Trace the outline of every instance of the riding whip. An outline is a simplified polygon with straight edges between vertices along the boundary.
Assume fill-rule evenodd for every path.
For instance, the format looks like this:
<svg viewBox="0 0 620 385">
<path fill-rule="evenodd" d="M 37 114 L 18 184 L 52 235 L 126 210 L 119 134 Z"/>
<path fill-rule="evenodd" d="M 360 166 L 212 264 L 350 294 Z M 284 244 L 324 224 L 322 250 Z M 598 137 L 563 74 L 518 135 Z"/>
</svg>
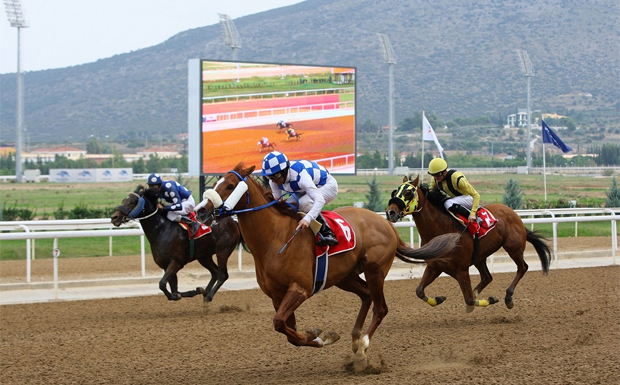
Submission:
<svg viewBox="0 0 620 385">
<path fill-rule="evenodd" d="M 281 254 L 288 245 L 299 232 L 302 228 L 303 227 L 299 227 L 292 236 L 282 247 L 278 252 L 277 255 Z"/>
</svg>

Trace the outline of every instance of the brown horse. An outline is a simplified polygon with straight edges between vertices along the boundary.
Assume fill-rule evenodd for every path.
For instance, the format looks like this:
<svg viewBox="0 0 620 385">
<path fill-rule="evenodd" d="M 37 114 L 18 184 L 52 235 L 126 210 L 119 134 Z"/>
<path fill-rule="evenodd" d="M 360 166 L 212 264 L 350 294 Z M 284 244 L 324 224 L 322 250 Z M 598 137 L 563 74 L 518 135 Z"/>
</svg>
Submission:
<svg viewBox="0 0 620 385">
<path fill-rule="evenodd" d="M 257 143 L 257 145 L 259 149 L 259 153 L 262 153 L 264 149 L 268 152 L 276 151 L 277 147 L 276 143 L 271 141 L 267 143 L 264 143 L 261 141 Z"/>
<path fill-rule="evenodd" d="M 267 199 L 270 195 L 251 175 L 256 166 L 245 168 L 242 162 L 217 181 L 213 189 L 205 192 L 203 201 L 197 205 L 197 218 L 202 221 L 212 216 L 215 210 L 219 215 L 237 214 L 242 236 L 252 253 L 255 263 L 256 275 L 259 286 L 265 294 L 271 298 L 276 312 L 273 321 L 275 330 L 285 335 L 290 343 L 297 346 L 322 347 L 336 342 L 340 337 L 334 332 L 322 333 L 320 329 L 300 333 L 297 329 L 295 311 L 302 303 L 313 295 L 315 264 L 315 236 L 311 230 L 305 229 L 297 233 L 295 229 L 299 220 L 292 209 L 288 208 L 285 203 Z M 351 207 L 345 207 L 334 210 L 349 223 L 340 225 L 344 231 L 355 235 L 356 243 L 352 249 L 330 257 L 324 288 L 335 286 L 358 295 L 362 302 L 352 333 L 352 349 L 355 355 L 354 368 L 359 372 L 367 367 L 366 352 L 372 337 L 388 310 L 383 291 L 385 278 L 396 254 L 403 258 L 428 259 L 446 254 L 455 246 L 458 236 L 441 237 L 418 249 L 409 248 L 399 237 L 394 226 L 378 215 L 368 210 Z M 363 335 L 362 329 L 371 304 L 373 308 L 372 321 Z M 359 276 L 363 273 L 365 280 Z"/>
<path fill-rule="evenodd" d="M 194 245 L 190 244 L 188 232 L 177 223 L 166 219 L 166 211 L 157 209 L 158 195 L 154 190 L 145 189 L 143 185 L 138 185 L 136 189 L 126 197 L 111 216 L 111 221 L 116 227 L 132 219 L 139 220 L 144 233 L 150 244 L 154 261 L 164 272 L 163 276 L 159 283 L 159 287 L 169 300 L 178 300 L 184 297 L 192 297 L 198 294 L 203 294 L 205 302 L 210 302 L 218 290 L 228 278 L 227 262 L 232 252 L 240 241 L 240 233 L 236 222 L 231 218 L 226 218 L 210 228 L 212 232 L 193 241 Z M 206 287 L 186 292 L 179 292 L 177 274 L 185 265 L 195 259 L 211 273 L 211 279 Z M 215 254 L 218 262 L 217 266 L 211 257 Z M 171 287 L 169 292 L 167 286 Z"/>
<path fill-rule="evenodd" d="M 292 138 L 296 138 L 297 142 L 298 141 L 302 140 L 301 135 L 303 134 L 295 132 L 295 130 L 291 128 L 289 128 L 286 130 L 287 136 L 288 134 L 287 141 Z"/>
<path fill-rule="evenodd" d="M 445 297 L 428 298 L 423 290 L 429 285 L 443 272 L 457 280 L 463 294 L 469 312 L 473 311 L 474 306 L 487 306 L 498 301 L 492 297 L 487 300 L 476 300 L 477 295 L 493 280 L 486 264 L 487 257 L 503 247 L 517 266 L 517 274 L 506 291 L 505 304 L 510 309 L 514 307 L 513 296 L 516 286 L 529 268 L 524 259 L 525 242 L 530 242 L 534 247 L 541 261 L 543 273 L 548 274 L 551 252 L 550 248 L 538 234 L 527 229 L 516 212 L 504 204 L 491 204 L 485 207 L 498 221 L 496 227 L 479 240 L 478 250 L 469 232 L 464 232 L 463 227 L 445 210 L 441 201 L 444 196 L 437 190 L 429 191 L 428 185 L 419 185 L 419 177 L 412 181 L 405 177 L 401 186 L 393 192 L 386 213 L 387 220 L 394 222 L 411 213 L 423 242 L 424 243 L 441 234 L 454 233 L 464 234 L 447 264 L 445 257 L 440 261 L 429 261 L 416 292 L 417 296 L 433 307 L 445 301 Z M 470 265 L 475 266 L 480 274 L 480 283 L 472 290 L 469 272 Z"/>
</svg>

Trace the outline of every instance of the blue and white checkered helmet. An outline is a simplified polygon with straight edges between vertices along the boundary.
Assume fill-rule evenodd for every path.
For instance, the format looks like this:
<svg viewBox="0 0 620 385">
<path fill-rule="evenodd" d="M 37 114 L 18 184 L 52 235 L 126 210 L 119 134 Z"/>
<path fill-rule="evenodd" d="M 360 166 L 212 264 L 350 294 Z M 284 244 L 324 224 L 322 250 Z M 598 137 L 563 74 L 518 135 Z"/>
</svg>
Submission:
<svg viewBox="0 0 620 385">
<path fill-rule="evenodd" d="M 289 161 L 287 157 L 282 153 L 277 151 L 273 151 L 265 156 L 263 160 L 262 167 L 261 176 L 270 176 L 283 170 L 289 167 Z"/>
<path fill-rule="evenodd" d="M 147 180 L 147 184 L 150 185 L 161 185 L 162 181 L 161 177 L 157 174 L 155 173 L 151 173 L 153 174 L 150 174 Z"/>
</svg>

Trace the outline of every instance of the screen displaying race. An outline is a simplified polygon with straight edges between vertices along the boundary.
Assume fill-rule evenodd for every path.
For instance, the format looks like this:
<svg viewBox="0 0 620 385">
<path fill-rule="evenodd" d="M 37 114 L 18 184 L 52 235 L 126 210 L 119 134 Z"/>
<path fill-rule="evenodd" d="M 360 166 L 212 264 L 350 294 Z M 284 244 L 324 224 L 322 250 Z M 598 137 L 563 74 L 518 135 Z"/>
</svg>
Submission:
<svg viewBox="0 0 620 385">
<path fill-rule="evenodd" d="M 352 67 L 317 66 L 200 60 L 201 128 L 200 143 L 201 175 L 220 175 L 230 170 L 242 160 L 247 166 L 254 165 L 260 171 L 262 158 L 270 151 L 277 150 L 286 154 L 289 159 L 305 159 L 319 163 L 335 174 L 355 174 L 355 95 L 356 69 Z"/>
</svg>

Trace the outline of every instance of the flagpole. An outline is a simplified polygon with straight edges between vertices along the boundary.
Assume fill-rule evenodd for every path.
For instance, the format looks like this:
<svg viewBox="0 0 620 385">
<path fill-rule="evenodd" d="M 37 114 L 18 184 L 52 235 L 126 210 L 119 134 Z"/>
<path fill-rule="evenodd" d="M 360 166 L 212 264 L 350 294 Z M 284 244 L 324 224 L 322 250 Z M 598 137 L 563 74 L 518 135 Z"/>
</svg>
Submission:
<svg viewBox="0 0 620 385">
<path fill-rule="evenodd" d="M 544 140 L 543 141 L 542 147 L 543 155 L 543 169 L 544 189 L 544 197 L 545 203 L 547 200 L 547 193 L 546 174 L 546 154 Z"/>
<path fill-rule="evenodd" d="M 424 111 L 422 111 L 422 145 L 421 164 L 421 169 L 420 175 L 421 173 L 421 178 L 420 183 L 424 182 L 423 181 L 424 173 L 424 129 L 425 131 L 424 124 L 424 120 L 425 116 L 424 115 Z"/>
</svg>

